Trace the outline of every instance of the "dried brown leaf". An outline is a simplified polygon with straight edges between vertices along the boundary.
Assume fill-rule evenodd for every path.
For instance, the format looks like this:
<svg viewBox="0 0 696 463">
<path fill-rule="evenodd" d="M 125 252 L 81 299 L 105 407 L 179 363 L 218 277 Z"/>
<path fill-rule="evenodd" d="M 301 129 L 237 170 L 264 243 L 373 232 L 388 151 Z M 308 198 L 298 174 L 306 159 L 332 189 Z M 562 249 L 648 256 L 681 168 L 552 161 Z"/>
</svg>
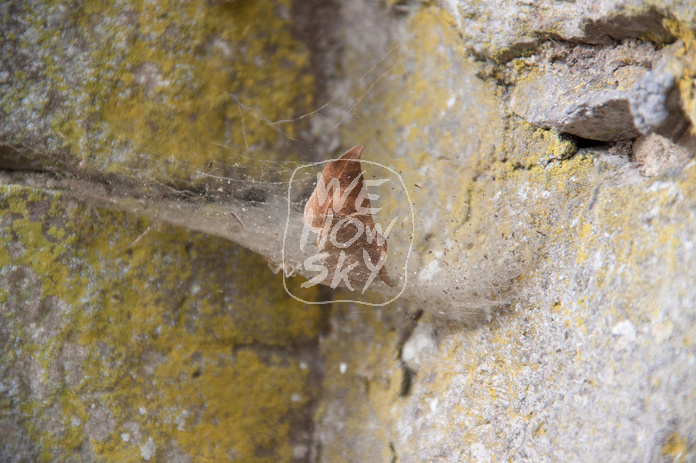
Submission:
<svg viewBox="0 0 696 463">
<path fill-rule="evenodd" d="M 306 204 L 304 212 L 304 221 L 319 237 L 318 251 L 328 253 L 325 263 L 330 271 L 324 283 L 331 285 L 335 271 L 356 264 L 349 274 L 350 283 L 361 286 L 369 283 L 370 270 L 367 264 L 367 256 L 373 268 L 381 263 L 379 274 L 382 281 L 392 287 L 384 263 L 387 253 L 386 239 L 376 231 L 374 221 L 370 210 L 371 206 L 363 180 L 364 175 L 360 161 L 363 146 L 356 146 L 325 166 L 317 186 Z M 340 244 L 344 243 L 348 246 L 336 246 L 335 242 Z"/>
</svg>

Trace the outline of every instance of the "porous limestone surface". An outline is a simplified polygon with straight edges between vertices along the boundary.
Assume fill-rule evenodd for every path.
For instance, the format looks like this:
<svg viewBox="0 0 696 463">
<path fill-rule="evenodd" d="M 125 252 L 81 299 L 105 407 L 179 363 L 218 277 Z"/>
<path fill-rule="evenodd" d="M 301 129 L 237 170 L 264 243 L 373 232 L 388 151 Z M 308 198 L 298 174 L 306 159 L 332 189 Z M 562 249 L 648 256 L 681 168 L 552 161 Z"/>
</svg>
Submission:
<svg viewBox="0 0 696 463">
<path fill-rule="evenodd" d="M 696 119 L 694 4 L 686 1 L 524 2 L 314 1 L 315 9 L 289 2 L 240 1 L 75 3 L 7 2 L 2 5 L 0 141 L 0 180 L 0 436 L 5 460 L 84 461 L 482 461 L 688 461 L 696 458 L 694 362 L 696 203 L 693 124 Z M 304 195 L 287 196 L 288 179 L 301 160 L 329 159 L 357 143 L 365 146 L 363 160 L 382 163 L 397 172 L 410 195 L 408 202 L 386 193 L 379 206 L 403 216 L 412 207 L 415 229 L 399 225 L 389 238 L 390 265 L 410 255 L 405 291 L 397 301 L 380 309 L 339 302 L 323 308 L 299 303 L 285 293 L 280 270 L 286 230 L 299 234 Z M 285 272 L 306 275 L 299 251 L 291 249 Z M 331 12 L 324 23 L 299 18 L 309 10 Z M 344 295 L 315 287 L 312 301 Z"/>
<path fill-rule="evenodd" d="M 262 258 L 225 240 L 172 227 L 154 224 L 147 219 L 77 203 L 63 195 L 15 186 L 0 186 L 0 461 L 219 461 L 233 458 L 259 462 L 292 461 L 299 448 L 308 450 L 312 443 L 312 422 L 322 369 L 315 345 L 322 325 L 322 311 L 316 306 L 304 306 L 290 298 Z"/>
</svg>

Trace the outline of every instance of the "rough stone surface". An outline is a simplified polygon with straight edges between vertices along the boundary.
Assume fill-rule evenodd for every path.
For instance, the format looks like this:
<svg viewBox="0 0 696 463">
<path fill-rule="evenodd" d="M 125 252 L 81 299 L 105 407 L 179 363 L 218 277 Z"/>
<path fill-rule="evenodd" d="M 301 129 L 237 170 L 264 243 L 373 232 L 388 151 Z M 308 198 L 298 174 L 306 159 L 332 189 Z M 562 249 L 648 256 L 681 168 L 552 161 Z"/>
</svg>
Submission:
<svg viewBox="0 0 696 463">
<path fill-rule="evenodd" d="M 339 318 L 340 329 L 323 341 L 329 381 L 328 407 L 319 428 L 341 429 L 349 437 L 334 438 L 323 461 L 362 461 L 377 447 L 387 454 L 390 447 L 398 461 L 471 461 L 489 454 L 492 461 L 537 459 L 559 461 L 594 459 L 608 461 L 668 461 L 693 458 L 690 442 L 696 431 L 693 416 L 694 403 L 689 370 L 696 361 L 690 334 L 694 327 L 693 290 L 694 227 L 691 196 L 696 167 L 693 163 L 675 184 L 657 183 L 647 188 L 643 182 L 626 189 L 618 171 L 615 184 L 594 198 L 589 191 L 585 203 L 591 212 L 587 217 L 570 216 L 560 221 L 539 267 L 530 273 L 525 288 L 510 308 L 500 313 L 493 322 L 470 328 L 428 317 L 421 319 L 404 347 L 417 341 L 423 329 L 436 333 L 437 351 L 421 358 L 407 395 L 399 392 L 405 372 L 395 359 L 378 355 L 384 345 L 396 346 L 398 337 L 383 313 L 355 315 L 348 313 Z M 344 376 L 333 370 L 339 361 L 348 361 L 344 346 L 361 355 L 351 360 Z M 666 223 L 659 218 L 675 213 L 690 217 L 689 223 Z M 364 435 L 365 421 L 380 428 L 382 434 Z M 362 446 L 341 445 L 356 439 Z M 668 269 L 677 265 L 677 274 Z"/>
<path fill-rule="evenodd" d="M 321 370 L 315 348 L 322 323 L 319 307 L 302 305 L 289 298 L 263 259 L 224 240 L 151 223 L 144 219 L 79 204 L 59 194 L 15 186 L 3 186 L 0 195 L 0 424 L 0 461 L 179 461 L 222 460 L 232 455 L 248 461 L 293 461 L 293 447 L 312 445 L 312 422 Z"/>
<path fill-rule="evenodd" d="M 9 151 L 2 158 L 31 154 L 30 158 L 59 158 L 63 169 L 78 169 L 96 174 L 125 173 L 141 182 L 185 183 L 192 189 L 200 188 L 224 170 L 254 169 L 247 158 L 288 159 L 297 154 L 296 147 L 308 127 L 288 122 L 273 125 L 268 122 L 292 119 L 307 111 L 314 97 L 308 45 L 294 37 L 291 2 L 194 1 L 119 2 L 102 4 L 88 1 L 57 3 L 10 1 L 0 5 L 4 39 L 0 45 L 0 109 L 4 121 L 0 131 L 0 145 Z M 235 189 L 228 184 L 222 196 L 230 196 Z"/>
<path fill-rule="evenodd" d="M 688 161 L 691 157 L 689 147 L 683 147 L 676 145 L 665 137 L 653 133 L 649 135 L 639 137 L 633 144 L 633 155 L 640 168 L 641 173 L 649 177 L 653 177 L 662 174 L 666 174 L 682 168 Z"/>
<path fill-rule="evenodd" d="M 673 36 L 662 20 L 666 17 L 675 17 L 688 27 L 693 28 L 696 16 L 696 6 L 688 0 L 663 1 L 641 0 L 624 1 L 620 0 L 601 1 L 585 0 L 569 2 L 543 1 L 539 2 L 504 0 L 488 2 L 472 2 L 460 0 L 448 0 L 443 2 L 443 6 L 450 14 L 454 23 L 465 39 L 463 45 L 477 56 L 504 60 L 534 48 L 547 38 L 601 45 L 606 45 L 637 37 L 657 43 L 664 43 L 672 40 Z"/>
<path fill-rule="evenodd" d="M 316 1 L 301 6 L 287 2 L 76 3 L 69 8 L 55 4 L 6 2 L 2 6 L 0 160 L 0 218 L 0 459 L 12 461 L 445 461 L 690 461 L 696 459 L 695 329 L 696 325 L 696 167 L 693 125 L 696 120 L 696 6 L 688 1 L 536 2 Z M 364 157 L 397 170 L 411 194 L 416 233 L 398 226 L 389 238 L 390 260 L 403 259 L 413 238 L 406 292 L 395 302 L 381 309 L 339 302 L 322 308 L 293 301 L 267 267 L 307 275 L 299 249 L 283 248 L 283 232 L 299 234 L 304 191 L 288 198 L 287 183 L 299 159 L 326 159 L 355 144 L 365 145 Z M 412 205 L 385 194 L 380 206 L 402 214 Z M 342 299 L 343 293 L 314 288 L 311 300 Z"/>
<path fill-rule="evenodd" d="M 680 103 L 674 96 L 679 67 L 666 52 L 661 62 L 655 62 L 663 55 L 657 52 L 652 45 L 627 40 L 625 44 L 610 48 L 599 48 L 590 46 L 548 45 L 542 53 L 515 63 L 521 69 L 514 72 L 516 81 L 510 100 L 510 106 L 515 112 L 532 124 L 591 140 L 612 141 L 633 139 L 640 135 L 662 130 L 672 132 L 682 121 Z"/>
</svg>

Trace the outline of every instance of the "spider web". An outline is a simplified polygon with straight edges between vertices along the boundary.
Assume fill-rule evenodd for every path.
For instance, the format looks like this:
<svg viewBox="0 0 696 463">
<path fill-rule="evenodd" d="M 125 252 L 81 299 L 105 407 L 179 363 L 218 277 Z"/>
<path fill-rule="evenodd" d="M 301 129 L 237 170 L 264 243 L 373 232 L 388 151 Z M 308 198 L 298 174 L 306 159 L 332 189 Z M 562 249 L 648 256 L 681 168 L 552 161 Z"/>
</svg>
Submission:
<svg viewBox="0 0 696 463">
<path fill-rule="evenodd" d="M 141 161 L 137 167 L 126 166 L 132 177 L 141 179 L 143 184 L 153 186 L 162 194 L 170 193 L 173 197 L 182 199 L 227 200 L 234 198 L 252 202 L 263 202 L 263 191 L 276 193 L 286 191 L 293 172 L 310 161 L 326 160 L 340 155 L 341 150 L 364 142 L 354 137 L 346 127 L 357 124 L 372 135 L 371 140 L 379 140 L 371 115 L 361 112 L 361 105 L 377 85 L 388 76 L 403 76 L 410 79 L 399 47 L 394 47 L 369 66 L 361 76 L 337 91 L 333 91 L 333 96 L 307 112 L 292 118 L 277 120 L 268 119 L 252 102 L 244 101 L 240 96 L 209 84 L 202 77 L 192 76 L 203 84 L 223 94 L 237 107 L 240 117 L 240 124 L 233 129 L 241 132 L 246 147 L 241 151 L 222 139 L 206 141 L 211 145 L 227 151 L 228 162 L 211 159 L 204 168 L 194 165 L 177 153 L 165 153 L 150 145 L 139 144 L 126 134 L 104 126 L 103 130 L 131 148 L 131 154 Z M 275 160 L 259 156 L 247 142 L 247 127 L 249 120 L 255 120 L 272 129 L 285 144 L 300 153 L 300 157 L 308 160 L 284 160 L 282 152 Z M 322 140 L 302 140 L 290 134 L 286 127 L 299 123 L 309 123 Z M 182 178 L 168 179 L 143 166 L 156 167 L 163 162 L 182 174 Z M 294 181 L 311 185 L 316 181 L 315 174 L 307 171 L 301 178 L 295 177 Z M 365 146 L 365 154 L 375 157 L 383 146 Z M 354 87 L 367 88 L 357 96 L 351 96 Z M 293 199 L 293 205 L 298 206 L 307 198 Z M 202 153 L 189 153 L 187 157 L 201 157 Z"/>
<path fill-rule="evenodd" d="M 289 207 L 299 215 L 315 184 L 317 170 L 304 169 L 293 180 L 295 194 L 288 197 L 290 179 L 298 169 L 314 161 L 336 158 L 345 149 L 358 144 L 366 144 L 363 158 L 388 159 L 389 151 L 380 140 L 380 114 L 368 111 L 374 109 L 373 101 L 381 97 L 376 94 L 397 79 L 404 81 L 399 88 L 412 92 L 411 99 L 417 96 L 408 70 L 409 62 L 398 45 L 368 64 L 358 78 L 350 81 L 342 80 L 331 92 L 331 97 L 303 113 L 291 118 L 271 120 L 251 101 L 206 82 L 202 76 L 194 76 L 199 82 L 212 88 L 235 106 L 240 116 L 239 124 L 232 129 L 241 132 L 244 143 L 242 150 L 223 139 L 207 140 L 211 145 L 221 148 L 230 155 L 222 159 L 212 159 L 203 167 L 192 163 L 175 153 L 166 152 L 155 146 L 139 143 L 127 133 L 108 127 L 99 127 L 130 148 L 132 157 L 142 162 L 123 166 L 126 180 L 130 179 L 130 195 L 145 206 L 128 202 L 123 209 L 159 220 L 231 239 L 266 257 L 272 270 L 292 276 L 302 259 L 290 260 L 290 267 L 280 256 L 280 240 L 272 237 L 283 230 Z M 420 284 L 408 297 L 428 305 L 443 306 L 451 305 L 450 299 L 456 298 L 457 312 L 477 314 L 493 305 L 503 305 L 510 299 L 503 294 L 509 286 L 507 274 L 518 274 L 514 269 L 497 278 L 496 265 L 488 263 L 490 269 L 469 275 L 466 287 L 462 286 L 462 294 L 452 294 L 450 286 L 458 284 L 459 280 L 448 278 L 439 283 Z M 286 146 L 294 146 L 287 153 L 303 152 L 306 159 L 283 159 L 283 151 L 274 159 L 261 156 L 248 144 L 247 127 L 254 120 L 271 129 Z M 63 170 L 56 168 L 59 174 L 77 178 L 91 176 L 104 183 L 118 183 L 112 175 L 102 172 L 74 171 L 66 164 Z M 299 123 L 308 123 L 315 128 L 311 137 L 302 139 L 291 132 L 290 127 Z M 166 164 L 184 176 L 169 177 L 156 169 Z M 406 242 L 414 236 L 396 229 L 394 239 Z M 449 295 L 441 301 L 432 295 L 439 291 Z M 208 209 L 201 214 L 201 205 L 219 207 L 215 212 Z M 356 133 L 367 135 L 369 144 L 357 137 Z M 492 301 L 491 294 L 502 295 L 502 299 Z M 504 258 L 508 255 L 506 248 L 499 251 Z M 166 199 L 169 203 L 163 206 L 157 199 Z M 200 159 L 204 153 L 189 153 Z M 213 117 L 213 111 L 201 116 Z M 238 229 L 228 232 L 236 224 Z"/>
</svg>

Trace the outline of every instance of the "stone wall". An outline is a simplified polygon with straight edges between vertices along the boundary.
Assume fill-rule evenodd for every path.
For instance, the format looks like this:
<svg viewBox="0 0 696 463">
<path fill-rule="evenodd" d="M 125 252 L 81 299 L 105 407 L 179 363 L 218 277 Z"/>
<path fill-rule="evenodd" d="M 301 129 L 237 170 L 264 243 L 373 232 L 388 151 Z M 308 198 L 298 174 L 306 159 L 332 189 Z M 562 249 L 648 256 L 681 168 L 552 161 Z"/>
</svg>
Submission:
<svg viewBox="0 0 696 463">
<path fill-rule="evenodd" d="M 696 222 L 696 8 L 691 1 L 577 2 L 352 1 L 236 2 L 5 2 L 0 50 L 0 202 L 0 456 L 9 461 L 499 461 L 689 461 L 696 458 L 695 340 Z M 284 230 L 298 234 L 303 197 L 287 199 L 287 183 L 295 166 L 335 156 L 354 144 L 365 145 L 364 159 L 385 164 L 401 174 L 413 204 L 386 198 L 382 207 L 397 212 L 412 206 L 416 232 L 397 231 L 388 239 L 391 260 L 410 254 L 405 293 L 381 309 L 343 303 L 312 305 L 294 301 L 282 288 L 305 280 L 272 273 L 284 262 L 284 272 L 303 274 L 301 250 L 283 247 Z M 308 292 L 312 302 L 340 299 L 344 293 L 321 287 Z"/>
</svg>

